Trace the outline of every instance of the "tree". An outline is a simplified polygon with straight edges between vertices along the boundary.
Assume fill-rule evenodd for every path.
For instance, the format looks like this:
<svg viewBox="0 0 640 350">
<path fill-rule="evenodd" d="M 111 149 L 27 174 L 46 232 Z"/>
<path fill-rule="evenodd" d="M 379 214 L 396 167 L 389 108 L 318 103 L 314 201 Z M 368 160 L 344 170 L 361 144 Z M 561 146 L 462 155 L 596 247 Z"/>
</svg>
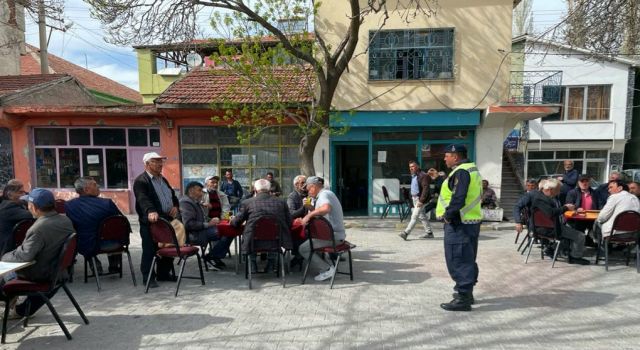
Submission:
<svg viewBox="0 0 640 350">
<path fill-rule="evenodd" d="M 513 27 L 512 29 L 514 37 L 525 34 L 533 34 L 533 19 L 532 10 L 533 0 L 522 0 L 514 10 L 513 13 Z"/>
<path fill-rule="evenodd" d="M 564 21 L 559 24 L 564 26 L 563 34 L 566 42 L 571 45 L 586 48 L 598 53 L 606 55 L 629 54 L 633 55 L 637 53 L 640 42 L 638 32 L 640 28 L 640 6 L 636 0 L 567 0 L 568 8 L 568 13 Z"/>
<path fill-rule="evenodd" d="M 297 18 L 306 19 L 313 18 L 320 6 L 328 6 L 314 0 L 154 0 L 84 0 L 92 6 L 92 14 L 105 25 L 111 42 L 119 44 L 164 43 L 192 40 L 198 33 L 198 13 L 207 8 L 226 11 L 213 20 L 218 28 L 224 27 L 232 36 L 241 38 L 258 37 L 270 34 L 279 42 L 279 48 L 295 59 L 307 64 L 315 79 L 315 93 L 305 117 L 296 121 L 303 131 L 299 151 L 301 172 L 308 175 L 314 174 L 313 153 L 321 134 L 319 130 L 328 128 L 333 96 L 342 75 L 356 50 L 360 26 L 367 16 L 378 13 L 381 19 L 380 28 L 384 27 L 389 16 L 396 15 L 409 22 L 417 16 L 433 16 L 437 10 L 437 0 L 407 0 L 403 1 L 373 0 L 333 0 L 327 1 L 348 1 L 350 12 L 347 17 L 348 24 L 341 29 L 339 44 L 334 47 L 326 44 L 324 34 L 312 29 L 313 37 L 303 31 L 302 35 L 295 35 L 290 28 L 277 26 L 277 20 Z M 305 37 L 313 41 L 313 46 L 301 45 Z M 247 115 L 256 115 L 255 110 Z M 243 53 L 249 52 L 243 48 Z"/>
</svg>

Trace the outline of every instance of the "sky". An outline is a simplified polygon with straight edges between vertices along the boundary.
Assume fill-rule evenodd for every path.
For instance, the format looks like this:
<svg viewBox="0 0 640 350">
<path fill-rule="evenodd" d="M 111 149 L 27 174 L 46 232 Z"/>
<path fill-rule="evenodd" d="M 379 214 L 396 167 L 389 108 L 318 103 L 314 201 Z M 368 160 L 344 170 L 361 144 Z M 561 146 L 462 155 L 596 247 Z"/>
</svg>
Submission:
<svg viewBox="0 0 640 350">
<path fill-rule="evenodd" d="M 65 32 L 57 30 L 52 31 L 48 48 L 49 52 L 104 76 L 114 80 L 135 90 L 139 90 L 138 83 L 137 63 L 135 51 L 130 47 L 117 46 L 107 43 L 104 39 L 105 34 L 99 21 L 91 18 L 88 5 L 80 0 L 65 0 L 65 10 L 64 15 L 65 23 L 73 22 L 73 26 Z M 534 31 L 538 33 L 557 23 L 566 11 L 565 0 L 533 0 L 533 7 Z M 26 22 L 26 42 L 39 48 L 38 29 L 34 19 L 27 15 Z M 202 13 L 203 23 L 207 23 L 206 14 Z"/>
</svg>

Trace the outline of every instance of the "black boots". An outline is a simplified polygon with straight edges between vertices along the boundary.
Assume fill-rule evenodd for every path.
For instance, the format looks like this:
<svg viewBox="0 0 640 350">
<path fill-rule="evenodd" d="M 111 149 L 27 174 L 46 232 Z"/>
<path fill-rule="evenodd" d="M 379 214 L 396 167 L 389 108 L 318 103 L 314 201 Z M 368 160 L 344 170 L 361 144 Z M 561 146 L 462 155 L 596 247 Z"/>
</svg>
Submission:
<svg viewBox="0 0 640 350">
<path fill-rule="evenodd" d="M 454 299 L 448 303 L 443 303 L 440 305 L 442 309 L 449 311 L 471 311 L 471 306 L 474 302 L 474 299 L 472 293 L 454 293 Z"/>
</svg>

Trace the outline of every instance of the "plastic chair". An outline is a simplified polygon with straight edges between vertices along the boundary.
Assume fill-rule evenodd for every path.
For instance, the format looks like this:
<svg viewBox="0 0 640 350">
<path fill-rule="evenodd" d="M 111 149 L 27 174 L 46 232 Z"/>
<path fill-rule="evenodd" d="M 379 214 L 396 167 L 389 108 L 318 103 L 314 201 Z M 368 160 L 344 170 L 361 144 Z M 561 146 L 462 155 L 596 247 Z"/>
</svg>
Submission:
<svg viewBox="0 0 640 350">
<path fill-rule="evenodd" d="M 156 244 L 160 243 L 166 245 L 174 245 L 168 247 L 158 248 L 153 259 L 151 268 L 152 272 L 158 259 L 165 257 L 172 258 L 179 258 L 180 268 L 179 274 L 177 280 L 177 284 L 176 291 L 174 296 L 177 297 L 182 278 L 198 279 L 198 277 L 192 276 L 183 276 L 184 268 L 187 259 L 195 254 L 197 258 L 200 275 L 201 284 L 205 286 L 205 283 L 201 257 L 199 253 L 200 247 L 187 245 L 180 247 L 174 230 L 170 222 L 160 217 L 157 222 L 150 224 L 150 232 L 153 240 Z M 147 279 L 144 293 L 148 293 L 149 284 L 152 274 L 150 273 Z"/>
<path fill-rule="evenodd" d="M 552 268 L 554 267 L 560 245 L 560 241 L 557 236 L 558 236 L 555 229 L 555 223 L 553 219 L 537 208 L 534 208 L 532 217 L 533 223 L 533 230 L 529 234 L 529 241 L 528 246 L 525 250 L 528 248 L 528 252 L 525 260 L 525 264 L 527 263 L 534 243 L 535 239 L 542 239 L 550 241 L 551 244 L 555 244 L 554 255 L 552 259 Z M 544 259 L 544 252 L 541 248 L 541 259 Z"/>
<path fill-rule="evenodd" d="M 633 244 L 636 248 L 636 268 L 638 273 L 640 273 L 640 218 L 640 213 L 630 210 L 619 213 L 615 218 L 613 223 L 611 235 L 607 237 L 602 237 L 598 245 L 595 264 L 597 264 L 600 257 L 600 251 L 602 246 L 604 245 L 605 258 L 605 270 L 608 271 L 608 267 L 609 255 L 608 246 L 613 243 L 627 245 L 629 250 L 627 255 L 626 264 L 628 267 L 630 258 L 630 249 Z M 626 233 L 618 233 L 615 231 L 623 231 Z"/>
<path fill-rule="evenodd" d="M 56 199 L 55 202 L 55 211 L 60 214 L 65 214 L 65 205 L 66 201 L 63 199 Z"/>
<path fill-rule="evenodd" d="M 281 275 L 283 288 L 285 288 L 286 284 L 284 257 L 286 250 L 283 250 L 280 237 L 281 225 L 278 219 L 273 216 L 263 216 L 258 219 L 254 227 L 254 234 L 252 239 L 249 243 L 249 249 L 246 253 L 245 278 L 248 278 L 249 289 L 252 289 L 252 273 L 249 260 L 251 256 L 257 253 L 278 253 L 278 267 L 276 276 Z"/>
<path fill-rule="evenodd" d="M 5 306 L 2 330 L 1 343 L 4 344 L 6 339 L 7 322 L 10 306 L 9 300 L 18 296 L 36 297 L 40 298 L 44 301 L 68 340 L 73 339 L 47 295 L 52 293 L 57 289 L 62 288 L 83 320 L 85 324 L 89 324 L 89 321 L 82 310 L 66 284 L 67 280 L 64 276 L 64 272 L 72 265 L 76 250 L 77 242 L 75 232 L 67 237 L 60 251 L 59 257 L 55 264 L 55 273 L 49 282 L 37 282 L 20 279 L 14 279 L 7 282 L 2 288 L 5 298 Z M 30 305 L 27 304 L 25 315 L 30 315 Z M 27 327 L 29 316 L 24 317 L 24 327 Z"/>
<path fill-rule="evenodd" d="M 405 201 L 403 200 L 390 200 L 389 198 L 389 194 L 387 189 L 386 186 L 382 186 L 382 189 L 385 202 L 385 207 L 384 207 L 382 215 L 381 215 L 380 219 L 382 219 L 386 218 L 391 207 L 394 206 L 396 207 L 401 221 L 402 223 Z"/>
<path fill-rule="evenodd" d="M 518 247 L 517 250 L 518 252 L 521 249 L 528 236 L 529 228 L 529 221 L 530 219 L 529 208 L 525 207 L 524 209 L 523 207 L 520 213 L 521 221 L 520 223 L 523 225 L 523 230 L 526 229 L 528 234 L 524 236 L 522 241 Z M 515 239 L 514 244 L 517 244 L 520 234 L 520 232 L 518 232 Z"/>
<path fill-rule="evenodd" d="M 353 280 L 352 255 L 351 250 L 357 247 L 346 240 L 339 244 L 336 244 L 334 232 L 332 227 L 328 220 L 323 217 L 314 217 L 309 222 L 307 226 L 307 235 L 309 239 L 311 251 L 309 256 L 307 258 L 302 283 L 303 285 L 305 283 L 309 268 L 312 256 L 316 253 L 328 253 L 336 261 L 332 261 L 335 267 L 334 273 L 331 279 L 330 289 L 332 289 L 334 284 L 335 276 L 337 273 L 350 275 L 350 280 Z M 348 273 L 339 271 L 338 269 L 341 255 L 346 252 L 348 253 L 349 271 Z M 313 247 L 313 239 L 329 241 L 333 242 L 331 246 L 316 248 Z"/>
<path fill-rule="evenodd" d="M 33 219 L 26 219 L 22 220 L 15 224 L 12 231 L 12 235 L 14 247 L 21 245 L 25 238 L 28 230 L 35 222 L 37 220 L 32 218 Z M 9 246 L 10 242 L 8 239 L 2 249 L 2 254 L 12 250 Z"/>
<path fill-rule="evenodd" d="M 119 275 L 121 279 L 123 274 L 122 269 L 122 253 L 126 253 L 134 286 L 137 286 L 134 270 L 130 253 L 128 248 L 130 243 L 131 226 L 127 218 L 121 215 L 116 215 L 105 218 L 98 227 L 97 240 L 98 249 L 96 255 L 89 257 L 85 257 L 84 270 L 84 282 L 87 283 L 89 277 L 96 277 L 97 287 L 99 292 L 101 288 L 99 277 L 101 274 L 97 273 L 94 265 L 97 265 L 97 256 L 104 254 L 108 255 L 115 254 L 120 254 Z M 117 241 L 120 245 L 114 245 L 105 249 L 100 249 L 102 241 Z M 93 274 L 88 276 L 87 269 L 87 265 L 90 265 Z M 113 273 L 105 273 L 104 275 L 109 275 Z"/>
</svg>

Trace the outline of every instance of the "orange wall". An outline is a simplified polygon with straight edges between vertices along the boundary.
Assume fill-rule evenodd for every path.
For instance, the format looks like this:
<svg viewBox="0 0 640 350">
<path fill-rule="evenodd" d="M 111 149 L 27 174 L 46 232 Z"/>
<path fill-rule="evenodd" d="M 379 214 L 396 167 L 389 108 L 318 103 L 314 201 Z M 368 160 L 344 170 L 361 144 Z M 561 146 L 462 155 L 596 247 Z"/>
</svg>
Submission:
<svg viewBox="0 0 640 350">
<path fill-rule="evenodd" d="M 168 117 L 156 117 L 152 116 L 134 117 L 112 116 L 107 115 L 87 116 L 62 115 L 18 117 L 25 121 L 12 126 L 12 136 L 15 176 L 24 182 L 29 190 L 33 186 L 32 181 L 34 177 L 32 170 L 34 164 L 33 151 L 30 147 L 31 128 L 51 126 L 70 127 L 74 126 L 83 127 L 108 126 L 131 127 L 160 127 L 161 154 L 168 157 L 162 173 L 171 184 L 177 188 L 181 186 L 179 131 L 179 127 L 186 126 L 219 126 L 225 124 L 219 123 L 213 123 L 210 118 L 214 114 L 207 109 L 200 112 L 193 113 L 189 116 L 172 119 L 173 125 L 171 129 L 166 128 Z M 129 199 L 134 194 L 129 190 L 116 190 L 114 191 L 103 191 L 102 196 L 114 200 L 123 213 L 133 213 L 136 208 L 130 208 Z M 74 191 L 66 189 L 54 190 L 56 198 L 70 199 L 76 196 Z"/>
</svg>

